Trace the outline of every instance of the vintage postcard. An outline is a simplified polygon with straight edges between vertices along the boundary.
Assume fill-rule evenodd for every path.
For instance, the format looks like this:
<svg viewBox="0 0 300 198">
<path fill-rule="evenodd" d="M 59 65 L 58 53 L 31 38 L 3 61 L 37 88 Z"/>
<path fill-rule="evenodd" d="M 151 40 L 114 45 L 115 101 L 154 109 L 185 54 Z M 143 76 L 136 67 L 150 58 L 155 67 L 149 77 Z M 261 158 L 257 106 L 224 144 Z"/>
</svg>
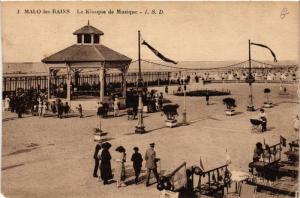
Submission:
<svg viewBox="0 0 300 198">
<path fill-rule="evenodd" d="M 2 114 L 1 193 L 8 198 L 82 198 L 101 197 L 105 198 L 230 197 L 298 197 L 299 131 L 299 2 L 78 2 L 1 2 L 2 65 Z"/>
</svg>

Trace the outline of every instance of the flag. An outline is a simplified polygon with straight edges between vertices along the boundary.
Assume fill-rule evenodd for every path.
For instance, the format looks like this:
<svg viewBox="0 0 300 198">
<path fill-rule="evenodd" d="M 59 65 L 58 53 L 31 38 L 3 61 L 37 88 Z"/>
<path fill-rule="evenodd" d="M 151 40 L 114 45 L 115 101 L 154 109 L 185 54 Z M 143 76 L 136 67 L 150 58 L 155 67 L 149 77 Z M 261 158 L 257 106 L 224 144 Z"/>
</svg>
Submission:
<svg viewBox="0 0 300 198">
<path fill-rule="evenodd" d="M 282 136 L 280 136 L 280 142 L 285 148 L 286 146 L 286 138 L 285 138 Z"/>
<path fill-rule="evenodd" d="M 226 149 L 226 165 L 228 165 L 232 163 L 231 159 L 228 153 L 227 148 Z"/>
<path fill-rule="evenodd" d="M 270 51 L 274 59 L 274 62 L 277 62 L 277 59 L 275 54 L 268 46 L 261 44 L 256 43 L 252 43 L 250 44 L 254 45 L 266 48 Z"/>
<path fill-rule="evenodd" d="M 203 163 L 200 155 L 200 169 L 204 172 L 205 169 L 204 168 Z"/>
<path fill-rule="evenodd" d="M 155 55 L 161 59 L 166 62 L 170 62 L 174 64 L 176 64 L 178 63 L 172 60 L 167 58 L 155 49 L 144 40 L 143 40 L 142 44 L 147 46 Z"/>
</svg>

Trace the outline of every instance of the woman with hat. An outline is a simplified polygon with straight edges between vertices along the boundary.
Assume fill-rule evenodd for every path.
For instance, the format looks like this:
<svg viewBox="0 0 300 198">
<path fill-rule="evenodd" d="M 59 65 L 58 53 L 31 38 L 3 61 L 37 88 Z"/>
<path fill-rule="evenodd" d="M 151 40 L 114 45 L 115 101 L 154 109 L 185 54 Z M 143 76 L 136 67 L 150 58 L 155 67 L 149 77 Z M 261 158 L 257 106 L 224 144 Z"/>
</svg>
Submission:
<svg viewBox="0 0 300 198">
<path fill-rule="evenodd" d="M 117 162 L 116 169 L 116 173 L 117 187 L 124 187 L 127 185 L 124 182 L 126 176 L 125 173 L 125 169 L 126 155 L 126 151 L 124 147 L 122 146 L 120 146 L 116 148 L 116 151 L 118 151 L 118 155 L 115 161 Z"/>
<path fill-rule="evenodd" d="M 108 184 L 108 180 L 112 179 L 112 175 L 111 164 L 110 159 L 111 161 L 111 156 L 109 152 L 109 148 L 111 147 L 111 144 L 107 142 L 106 142 L 102 144 L 102 146 L 103 150 L 102 150 L 100 158 L 101 162 L 100 165 L 100 169 L 101 179 L 103 180 L 103 184 L 105 185 Z"/>
</svg>

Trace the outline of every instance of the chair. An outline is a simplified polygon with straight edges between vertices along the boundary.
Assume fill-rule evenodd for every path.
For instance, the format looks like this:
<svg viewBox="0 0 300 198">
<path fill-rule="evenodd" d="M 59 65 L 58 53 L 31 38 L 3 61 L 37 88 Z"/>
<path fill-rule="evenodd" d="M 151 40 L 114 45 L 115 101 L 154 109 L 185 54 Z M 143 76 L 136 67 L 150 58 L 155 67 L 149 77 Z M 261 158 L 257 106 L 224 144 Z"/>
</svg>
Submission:
<svg viewBox="0 0 300 198">
<path fill-rule="evenodd" d="M 240 187 L 239 196 L 239 198 L 255 198 L 256 196 L 256 191 L 257 187 L 255 186 L 243 183 L 242 183 Z"/>
<path fill-rule="evenodd" d="M 257 119 L 250 119 L 250 122 L 252 126 L 251 130 L 254 132 L 255 131 L 259 132 L 260 130 L 261 132 L 260 126 L 262 125 L 262 121 Z"/>
</svg>

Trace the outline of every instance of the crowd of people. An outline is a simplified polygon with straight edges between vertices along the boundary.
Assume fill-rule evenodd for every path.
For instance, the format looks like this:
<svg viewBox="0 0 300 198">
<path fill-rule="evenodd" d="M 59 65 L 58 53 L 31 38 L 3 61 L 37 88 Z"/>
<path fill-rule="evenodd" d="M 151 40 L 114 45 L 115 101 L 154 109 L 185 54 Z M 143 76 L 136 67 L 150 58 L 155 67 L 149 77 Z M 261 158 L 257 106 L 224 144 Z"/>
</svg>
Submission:
<svg viewBox="0 0 300 198">
<path fill-rule="evenodd" d="M 23 114 L 29 111 L 34 112 L 34 110 L 39 111 L 40 109 L 40 114 L 41 114 L 46 111 L 44 109 L 43 111 L 43 106 L 47 105 L 47 97 L 46 93 L 42 90 L 38 91 L 32 88 L 29 90 L 24 91 L 23 89 L 18 89 L 17 91 L 5 96 L 4 103 L 4 109 L 6 110 L 10 110 L 13 114 L 14 112 L 19 116 L 17 117 L 21 118 Z"/>
<path fill-rule="evenodd" d="M 31 89 L 27 91 L 21 90 L 23 89 L 18 89 L 17 93 L 13 93 L 10 95 L 6 95 L 4 101 L 4 111 L 10 111 L 17 114 L 18 118 L 22 118 L 22 115 L 26 113 L 30 113 L 34 116 L 38 116 L 39 118 L 44 117 L 49 113 L 55 114 L 59 118 L 67 117 L 71 110 L 68 102 L 62 103 L 61 99 L 57 99 L 51 103 L 48 101 L 48 97 L 46 93 L 42 91 L 38 91 L 35 89 Z M 82 107 L 83 106 L 79 105 L 78 110 L 82 118 Z"/>
<path fill-rule="evenodd" d="M 117 157 L 113 160 L 109 150 L 112 145 L 108 142 L 99 142 L 95 147 L 95 151 L 93 156 L 95 163 L 93 173 L 93 177 L 98 178 L 99 181 L 103 181 L 104 186 L 105 185 L 109 184 L 112 179 L 116 180 L 117 187 L 124 187 L 126 186 L 125 182 L 127 178 L 125 165 L 126 161 L 126 149 L 122 146 L 118 146 L 115 150 L 117 153 Z M 144 159 L 139 151 L 139 147 L 134 147 L 133 150 L 134 151 L 130 159 L 135 173 L 135 184 L 139 184 L 140 180 L 140 175 L 143 161 L 146 160 L 145 165 L 147 170 L 145 186 L 149 186 L 150 175 L 152 171 L 153 173 L 158 183 L 159 175 L 157 171 L 157 163 L 160 159 L 156 157 L 156 152 L 154 149 L 156 143 L 151 143 L 149 148 L 146 150 L 145 154 Z M 116 165 L 114 175 L 112 172 L 112 168 L 111 163 L 112 159 Z"/>
<path fill-rule="evenodd" d="M 171 73 L 170 80 L 172 83 L 181 84 L 186 83 L 184 84 L 195 83 L 199 83 L 210 80 L 245 80 L 249 74 L 249 73 L 248 69 L 230 69 L 226 71 L 215 71 L 207 72 L 209 71 L 204 72 L 200 71 L 195 72 L 191 71 L 181 72 L 175 72 Z M 282 81 L 296 81 L 298 77 L 297 78 L 297 73 L 298 72 L 293 69 L 284 70 L 278 69 L 269 69 L 267 70 L 255 69 L 251 71 L 252 76 L 257 80 L 262 80 L 271 81 L 275 80 Z"/>
</svg>

